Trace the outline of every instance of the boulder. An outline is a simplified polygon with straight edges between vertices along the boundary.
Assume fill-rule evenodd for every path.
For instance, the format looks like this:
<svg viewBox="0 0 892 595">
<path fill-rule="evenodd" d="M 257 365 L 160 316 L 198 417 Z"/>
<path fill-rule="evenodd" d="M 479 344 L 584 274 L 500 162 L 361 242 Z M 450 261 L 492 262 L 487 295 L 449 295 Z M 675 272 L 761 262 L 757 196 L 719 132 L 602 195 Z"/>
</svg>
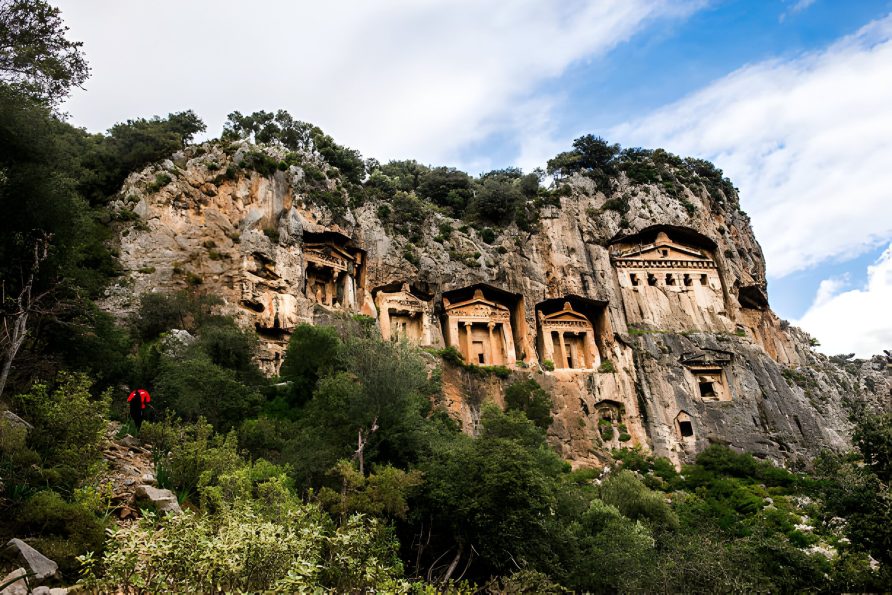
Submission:
<svg viewBox="0 0 892 595">
<path fill-rule="evenodd" d="M 23 427 L 30 431 L 34 427 L 28 422 L 18 416 L 11 411 L 6 410 L 0 413 L 0 418 L 15 426 Z"/>
<path fill-rule="evenodd" d="M 18 568 L 7 575 L 0 580 L 0 586 L 8 585 L 0 591 L 0 595 L 26 595 L 28 592 L 28 587 L 24 579 L 27 571 L 23 568 Z"/>
<path fill-rule="evenodd" d="M 167 513 L 178 514 L 182 511 L 179 505 L 175 494 L 169 490 L 157 488 L 150 485 L 139 485 L 135 491 L 135 496 L 138 502 L 149 502 L 158 512 Z"/>
<path fill-rule="evenodd" d="M 181 354 L 183 350 L 193 344 L 197 339 L 187 331 L 182 329 L 171 329 L 162 339 L 162 349 L 165 354 L 175 357 Z"/>
<path fill-rule="evenodd" d="M 5 555 L 10 558 L 20 562 L 27 571 L 34 574 L 33 582 L 40 584 L 48 580 L 59 576 L 58 565 L 53 561 L 46 557 L 29 545 L 20 539 L 14 538 L 9 541 L 6 545 Z"/>
<path fill-rule="evenodd" d="M 61 587 L 51 588 L 44 586 L 40 586 L 32 590 L 32 595 L 67 595 L 69 589 Z"/>
</svg>

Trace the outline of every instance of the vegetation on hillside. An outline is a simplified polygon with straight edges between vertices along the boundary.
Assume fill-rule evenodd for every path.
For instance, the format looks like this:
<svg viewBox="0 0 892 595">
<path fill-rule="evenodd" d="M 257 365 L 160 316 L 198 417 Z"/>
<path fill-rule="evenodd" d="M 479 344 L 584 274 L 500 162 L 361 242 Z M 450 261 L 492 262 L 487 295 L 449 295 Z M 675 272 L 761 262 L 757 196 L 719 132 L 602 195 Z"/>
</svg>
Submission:
<svg viewBox="0 0 892 595">
<path fill-rule="evenodd" d="M 617 451 L 612 471 L 571 470 L 545 441 L 552 403 L 532 375 L 505 377 L 507 412 L 484 402 L 478 436 L 462 433 L 443 407 L 438 371 L 430 355 L 406 343 L 381 341 L 368 319 L 341 318 L 331 327 L 301 326 L 292 334 L 280 378 L 264 378 L 255 365 L 256 336 L 218 312 L 216 300 L 194 288 L 177 294 L 133 295 L 140 307 L 127 325 L 119 325 L 92 302 L 120 274 L 111 240 L 118 224 L 108 206 L 128 174 L 183 148 L 205 125 L 190 111 L 118 124 L 104 134 L 89 134 L 66 123 L 53 109 L 88 73 L 79 43 L 69 41 L 57 11 L 41 0 L 0 0 L 0 38 L 11 51 L 0 59 L 0 274 L 3 285 L 0 404 L 33 425 L 33 430 L 0 416 L 0 542 L 20 536 L 59 563 L 66 580 L 104 591 L 299 591 L 303 590 L 435 592 L 684 591 L 885 591 L 892 585 L 892 416 L 855 411 L 854 452 L 826 455 L 789 471 L 715 445 L 679 471 L 667 461 L 633 450 Z M 426 216 L 438 212 L 465 219 L 491 242 L 502 225 L 533 229 L 541 206 L 555 203 L 562 191 L 541 188 L 542 173 L 505 169 L 473 177 L 451 168 L 423 166 L 411 160 L 378 164 L 282 111 L 231 115 L 224 137 L 282 144 L 293 154 L 281 161 L 249 152 L 243 166 L 267 173 L 300 164 L 313 199 L 341 209 L 372 196 L 381 201 L 380 217 L 397 232 L 416 237 Z M 153 450 L 158 482 L 176 493 L 187 512 L 163 519 L 146 512 L 140 522 L 113 531 L 111 493 L 98 480 L 104 464 L 100 449 L 109 421 L 125 419 L 125 386 L 150 389 L 154 408 L 139 437 Z M 549 164 L 551 174 L 580 173 L 601 184 L 619 170 L 638 183 L 701 185 L 717 200 L 734 196 L 719 172 L 705 163 L 619 147 L 585 136 Z M 343 177 L 335 192 L 322 182 Z"/>
</svg>

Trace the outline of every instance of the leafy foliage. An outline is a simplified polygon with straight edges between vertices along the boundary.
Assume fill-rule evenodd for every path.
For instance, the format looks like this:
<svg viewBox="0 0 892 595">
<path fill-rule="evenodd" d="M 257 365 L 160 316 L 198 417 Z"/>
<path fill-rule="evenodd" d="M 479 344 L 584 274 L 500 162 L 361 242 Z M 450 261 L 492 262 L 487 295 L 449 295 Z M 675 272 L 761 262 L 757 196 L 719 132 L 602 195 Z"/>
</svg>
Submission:
<svg viewBox="0 0 892 595">
<path fill-rule="evenodd" d="M 505 391 L 505 401 L 507 409 L 522 411 L 538 428 L 546 429 L 551 425 L 552 419 L 551 413 L 552 403 L 550 395 L 533 379 L 518 381 L 508 386 Z"/>
<path fill-rule="evenodd" d="M 66 97 L 71 87 L 80 87 L 89 75 L 89 67 L 81 51 L 82 43 L 70 41 L 66 36 L 68 29 L 63 22 L 58 9 L 41 0 L 3 0 L 0 4 L 0 46 L 3 50 L 0 54 L 0 82 L 15 87 L 40 100 L 49 103 L 57 103 Z"/>
<path fill-rule="evenodd" d="M 46 485 L 71 493 L 80 481 L 95 474 L 103 457 L 99 452 L 100 442 L 104 436 L 111 394 L 107 391 L 97 398 L 91 394 L 92 380 L 83 374 L 63 373 L 59 374 L 54 385 L 34 384 L 28 392 L 14 396 L 13 403 L 24 418 L 41 431 L 28 432 L 26 446 L 40 455 L 41 466 L 37 469 L 22 470 L 26 475 L 22 479 L 35 472 L 41 476 Z"/>
<path fill-rule="evenodd" d="M 250 507 L 238 503 L 214 515 L 198 515 L 190 511 L 160 519 L 149 513 L 137 524 L 118 530 L 101 559 L 90 556 L 83 558 L 86 587 L 94 589 L 138 589 L 150 592 L 183 591 L 203 591 L 246 592 L 265 591 L 294 592 L 326 587 L 342 592 L 395 588 L 402 568 L 396 555 L 396 544 L 384 525 L 378 521 L 357 515 L 335 528 L 321 511 L 313 505 L 302 505 L 277 518 L 265 518 Z"/>
</svg>

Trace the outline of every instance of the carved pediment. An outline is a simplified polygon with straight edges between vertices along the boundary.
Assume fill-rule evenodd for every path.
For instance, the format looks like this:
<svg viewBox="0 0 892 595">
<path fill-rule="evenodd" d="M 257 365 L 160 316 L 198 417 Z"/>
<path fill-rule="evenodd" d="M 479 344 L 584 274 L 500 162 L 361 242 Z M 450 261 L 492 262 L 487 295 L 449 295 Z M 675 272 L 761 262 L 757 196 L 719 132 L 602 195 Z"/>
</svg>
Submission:
<svg viewBox="0 0 892 595">
<path fill-rule="evenodd" d="M 452 306 L 447 309 L 447 316 L 462 319 L 473 319 L 491 321 L 498 321 L 507 322 L 510 318 L 510 312 L 507 307 L 494 303 L 481 300 L 473 300 Z"/>
<path fill-rule="evenodd" d="M 429 309 L 427 303 L 410 293 L 404 292 L 397 292 L 399 293 L 380 294 L 378 301 L 380 309 L 403 310 L 417 312 L 422 312 Z"/>
<path fill-rule="evenodd" d="M 680 361 L 684 366 L 691 368 L 715 368 L 720 369 L 731 362 L 733 356 L 730 352 L 719 350 L 706 350 L 698 352 L 690 352 L 682 354 Z"/>
<path fill-rule="evenodd" d="M 702 268 L 707 267 L 712 269 L 715 265 L 704 250 L 676 242 L 671 240 L 666 233 L 660 232 L 654 242 L 644 245 L 640 244 L 615 251 L 611 256 L 617 266 L 639 266 L 643 267 L 656 266 L 676 268 Z"/>
<path fill-rule="evenodd" d="M 578 330 L 592 330 L 592 325 L 588 318 L 582 314 L 573 310 L 569 302 L 565 302 L 562 310 L 549 314 L 542 314 L 540 311 L 540 322 L 543 329 Z"/>
<path fill-rule="evenodd" d="M 328 244 L 305 244 L 303 252 L 306 261 L 333 268 L 339 270 L 346 271 L 354 265 L 355 260 L 352 255 L 336 246 Z"/>
</svg>

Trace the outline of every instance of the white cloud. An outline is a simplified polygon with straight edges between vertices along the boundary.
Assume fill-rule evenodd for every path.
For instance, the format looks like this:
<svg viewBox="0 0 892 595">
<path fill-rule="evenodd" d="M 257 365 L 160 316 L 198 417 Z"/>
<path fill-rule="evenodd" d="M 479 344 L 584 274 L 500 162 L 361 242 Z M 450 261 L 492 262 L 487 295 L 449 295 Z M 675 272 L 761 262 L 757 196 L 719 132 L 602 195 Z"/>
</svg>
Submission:
<svg viewBox="0 0 892 595">
<path fill-rule="evenodd" d="M 556 98 L 533 97 L 538 85 L 560 74 L 574 62 L 602 55 L 658 18 L 680 17 L 702 4 L 702 0 L 574 0 L 558 3 L 545 0 L 398 0 L 297 3 L 281 1 L 193 1 L 121 2 L 110 0 L 60 0 L 73 39 L 82 39 L 94 72 L 85 92 L 76 94 L 66 106 L 76 123 L 98 131 L 127 118 L 192 108 L 205 119 L 212 134 L 218 134 L 228 111 L 286 108 L 296 117 L 317 123 L 342 142 L 381 159 L 411 157 L 433 162 L 456 161 L 462 149 L 492 134 L 506 134 L 525 147 L 546 132 Z"/>
<path fill-rule="evenodd" d="M 786 10 L 780 15 L 779 19 L 782 23 L 786 18 L 786 17 L 794 15 L 804 11 L 810 7 L 814 4 L 816 0 L 797 0 L 790 8 Z"/>
<path fill-rule="evenodd" d="M 796 324 L 804 329 L 821 342 L 821 351 L 830 354 L 848 353 L 855 352 L 858 357 L 867 357 L 880 353 L 885 349 L 892 349 L 892 319 L 888 314 L 892 299 L 892 243 L 873 265 L 868 267 L 868 281 L 864 288 L 842 291 L 844 284 L 837 280 L 830 279 L 822 282 L 813 305 Z"/>
<path fill-rule="evenodd" d="M 740 188 L 744 207 L 751 214 L 757 235 L 765 250 L 769 275 L 777 278 L 827 261 L 852 257 L 892 238 L 892 65 L 892 17 L 885 17 L 822 51 L 787 60 L 774 60 L 747 66 L 644 118 L 615 128 L 608 136 L 627 145 L 662 146 L 677 153 L 713 159 Z"/>
</svg>

